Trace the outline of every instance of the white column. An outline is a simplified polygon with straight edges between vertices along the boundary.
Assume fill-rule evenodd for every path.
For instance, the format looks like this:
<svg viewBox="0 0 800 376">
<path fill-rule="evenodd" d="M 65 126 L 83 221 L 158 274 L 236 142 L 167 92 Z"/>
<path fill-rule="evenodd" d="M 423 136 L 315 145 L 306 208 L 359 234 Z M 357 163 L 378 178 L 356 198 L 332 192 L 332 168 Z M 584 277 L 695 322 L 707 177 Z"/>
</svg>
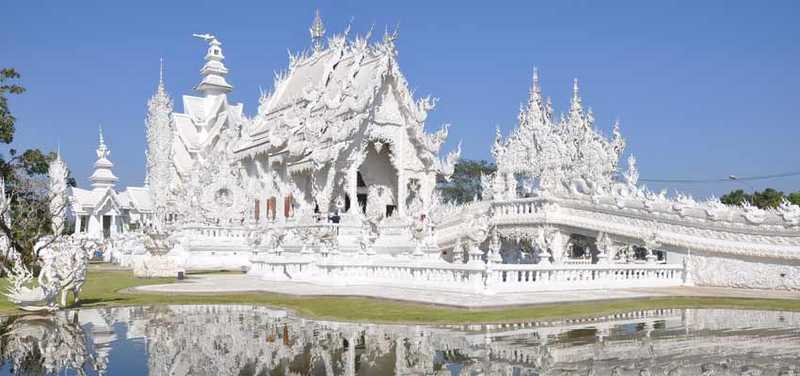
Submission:
<svg viewBox="0 0 800 376">
<path fill-rule="evenodd" d="M 111 215 L 110 224 L 110 236 L 115 236 L 113 235 L 117 233 L 117 220 L 118 216 L 114 215 Z"/>
<path fill-rule="evenodd" d="M 76 213 L 75 227 L 73 233 L 74 234 L 78 234 L 80 231 L 82 224 L 81 219 L 81 215 Z"/>
<path fill-rule="evenodd" d="M 97 238 L 102 238 L 102 224 L 101 219 L 98 219 L 98 215 L 93 214 L 89 216 L 89 221 L 87 227 L 87 232 L 90 237 Z"/>
<path fill-rule="evenodd" d="M 397 192 L 397 213 L 401 215 L 405 214 L 405 205 L 407 192 L 407 186 L 405 176 L 407 175 L 402 171 L 398 171 L 397 182 L 398 187 Z"/>
<path fill-rule="evenodd" d="M 348 189 L 349 189 L 348 194 L 350 201 L 350 210 L 360 210 L 357 194 L 358 181 L 357 178 L 358 171 L 357 167 L 353 166 L 348 173 L 349 184 Z"/>
</svg>

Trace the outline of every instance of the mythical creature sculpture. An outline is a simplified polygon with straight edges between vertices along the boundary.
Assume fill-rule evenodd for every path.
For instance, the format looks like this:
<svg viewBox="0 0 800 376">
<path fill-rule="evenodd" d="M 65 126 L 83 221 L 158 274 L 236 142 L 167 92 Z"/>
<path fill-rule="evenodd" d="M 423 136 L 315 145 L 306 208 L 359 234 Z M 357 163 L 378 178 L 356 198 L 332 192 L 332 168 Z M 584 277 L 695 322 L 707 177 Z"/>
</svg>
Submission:
<svg viewBox="0 0 800 376">
<path fill-rule="evenodd" d="M 57 299 L 60 293 L 61 299 L 61 306 L 66 306 L 68 293 L 72 292 L 76 304 L 80 303 L 79 293 L 86 279 L 89 252 L 93 249 L 92 243 L 87 239 L 79 236 L 71 236 L 55 240 L 40 251 L 39 261 L 41 269 L 35 285 L 31 287 L 34 281 L 33 273 L 17 259 L 9 273 L 9 285 L 5 294 L 9 300 L 18 305 L 20 309 L 28 311 L 54 311 L 58 309 Z"/>
<path fill-rule="evenodd" d="M 781 217 L 786 221 L 788 225 L 793 226 L 800 225 L 800 206 L 791 204 L 789 201 L 784 198 L 782 202 L 778 208 L 778 212 Z"/>
<path fill-rule="evenodd" d="M 599 252 L 598 257 L 598 263 L 603 264 L 608 263 L 609 260 L 613 260 L 615 257 L 614 244 L 613 240 L 607 233 L 601 232 L 596 239 L 596 245 Z"/>
</svg>

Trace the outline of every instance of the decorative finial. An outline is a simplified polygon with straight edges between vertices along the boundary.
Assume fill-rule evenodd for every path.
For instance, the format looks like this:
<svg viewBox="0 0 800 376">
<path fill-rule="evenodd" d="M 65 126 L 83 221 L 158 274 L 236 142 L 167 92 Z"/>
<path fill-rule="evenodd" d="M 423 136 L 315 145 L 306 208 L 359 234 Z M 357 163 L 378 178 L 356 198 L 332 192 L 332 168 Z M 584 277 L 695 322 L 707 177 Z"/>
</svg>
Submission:
<svg viewBox="0 0 800 376">
<path fill-rule="evenodd" d="M 104 141 L 104 138 L 102 130 L 102 125 L 99 125 L 99 145 L 96 151 L 96 152 L 98 159 L 105 158 L 110 154 L 110 150 L 107 147 Z"/>
<path fill-rule="evenodd" d="M 398 39 L 399 35 L 399 25 L 398 23 L 395 27 L 394 32 L 393 30 L 390 34 L 387 24 L 385 31 L 383 39 L 384 43 L 388 43 L 386 44 L 392 43 L 392 44 Z"/>
<path fill-rule="evenodd" d="M 216 37 L 210 34 L 206 33 L 204 34 L 192 34 L 192 36 L 197 38 L 202 39 L 210 43 L 214 43 L 212 42 L 216 40 Z"/>
<path fill-rule="evenodd" d="M 320 15 L 319 8 L 315 12 L 315 16 L 312 24 L 309 30 L 311 37 L 313 46 L 315 51 L 319 51 L 322 47 L 322 39 L 325 34 L 325 27 Z"/>
<path fill-rule="evenodd" d="M 540 98 L 541 95 L 541 88 L 540 84 L 538 68 L 534 66 L 533 71 L 532 83 L 531 94 L 533 94 Z"/>
<path fill-rule="evenodd" d="M 163 57 L 161 57 L 160 60 L 159 79 L 159 86 L 163 86 L 164 85 L 163 80 L 163 74 L 164 70 Z"/>
<path fill-rule="evenodd" d="M 583 117 L 583 112 L 582 101 L 579 94 L 579 89 L 578 80 L 576 77 L 573 82 L 573 96 L 571 101 L 571 105 L 570 112 L 572 117 L 574 118 Z"/>
<path fill-rule="evenodd" d="M 193 34 L 193 36 L 208 42 L 209 46 L 205 58 L 205 63 L 201 70 L 202 81 L 194 88 L 205 95 L 217 95 L 229 93 L 234 88 L 226 81 L 225 76 L 229 73 L 223 62 L 224 58 L 221 46 L 223 44 L 213 35 L 207 33 L 205 34 Z"/>
<path fill-rule="evenodd" d="M 576 78 L 574 78 L 573 83 L 573 99 L 575 99 L 579 98 L 579 88 L 578 79 Z"/>
</svg>

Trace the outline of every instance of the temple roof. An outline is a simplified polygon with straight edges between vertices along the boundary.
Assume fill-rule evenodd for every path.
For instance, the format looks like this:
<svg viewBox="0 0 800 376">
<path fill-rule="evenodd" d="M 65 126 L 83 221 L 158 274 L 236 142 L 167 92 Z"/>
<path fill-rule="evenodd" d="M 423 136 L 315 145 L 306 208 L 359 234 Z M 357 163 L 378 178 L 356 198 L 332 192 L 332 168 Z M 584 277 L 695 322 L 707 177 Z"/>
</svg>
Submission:
<svg viewBox="0 0 800 376">
<path fill-rule="evenodd" d="M 121 193 L 127 200 L 127 207 L 131 209 L 135 209 L 140 212 L 148 212 L 152 211 L 154 206 L 150 194 L 149 189 L 145 187 L 127 187 L 125 191 Z"/>
<path fill-rule="evenodd" d="M 446 127 L 434 133 L 426 133 L 424 129 L 428 111 L 434 108 L 436 101 L 427 96 L 416 101 L 397 63 L 395 45 L 396 33 L 386 33 L 382 41 L 370 44 L 367 35 L 348 42 L 346 33 L 330 37 L 327 47 L 291 56 L 287 73 L 277 75 L 273 93 L 262 96 L 257 115 L 249 122 L 237 150 L 241 157 L 263 152 L 276 153 L 287 151 L 293 160 L 305 160 L 316 149 L 334 146 L 352 139 L 357 132 L 363 132 L 362 121 L 367 119 L 377 127 L 398 127 L 403 129 L 416 149 L 415 153 L 430 168 L 438 169 L 439 162 L 437 158 L 439 150 L 447 135 Z M 383 138 L 389 133 L 373 130 L 373 138 Z M 322 159 L 333 157 L 335 153 L 328 153 Z"/>
<path fill-rule="evenodd" d="M 268 116 L 306 99 L 311 95 L 310 90 L 317 89 L 322 89 L 321 97 L 328 101 L 335 100 L 337 96 L 346 93 L 352 95 L 375 95 L 375 89 L 381 82 L 377 78 L 382 74 L 385 67 L 381 65 L 381 59 L 387 52 L 372 48 L 367 48 L 362 51 L 352 48 L 343 47 L 341 48 L 328 48 L 299 61 L 292 66 L 285 79 L 276 85 L 274 94 L 266 107 L 266 112 Z"/>
<path fill-rule="evenodd" d="M 125 191 L 121 192 L 117 192 L 110 188 L 88 190 L 77 188 L 71 188 L 71 195 L 72 205 L 75 210 L 81 212 L 86 212 L 95 210 L 99 208 L 108 200 L 112 200 L 118 209 L 132 209 L 141 212 L 151 212 L 153 209 L 153 204 L 150 198 L 148 187 L 127 187 Z"/>
</svg>

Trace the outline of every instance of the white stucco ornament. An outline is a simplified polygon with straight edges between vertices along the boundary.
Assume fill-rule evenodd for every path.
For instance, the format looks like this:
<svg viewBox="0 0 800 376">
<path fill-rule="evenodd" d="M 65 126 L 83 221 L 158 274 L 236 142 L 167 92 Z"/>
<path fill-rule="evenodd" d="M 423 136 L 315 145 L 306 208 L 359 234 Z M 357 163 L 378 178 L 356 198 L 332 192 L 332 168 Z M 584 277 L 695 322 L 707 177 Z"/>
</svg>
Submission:
<svg viewBox="0 0 800 376">
<path fill-rule="evenodd" d="M 39 262 L 42 267 L 35 281 L 32 272 L 19 261 L 15 261 L 13 267 L 8 273 L 9 285 L 5 294 L 7 298 L 21 309 L 28 311 L 53 311 L 66 306 L 68 294 L 73 293 L 75 305 L 80 303 L 80 291 L 85 281 L 89 255 L 95 249 L 92 241 L 82 236 L 71 236 L 54 239 L 43 240 L 48 244 L 40 252 Z M 58 299 L 60 295 L 60 306 Z"/>
</svg>

